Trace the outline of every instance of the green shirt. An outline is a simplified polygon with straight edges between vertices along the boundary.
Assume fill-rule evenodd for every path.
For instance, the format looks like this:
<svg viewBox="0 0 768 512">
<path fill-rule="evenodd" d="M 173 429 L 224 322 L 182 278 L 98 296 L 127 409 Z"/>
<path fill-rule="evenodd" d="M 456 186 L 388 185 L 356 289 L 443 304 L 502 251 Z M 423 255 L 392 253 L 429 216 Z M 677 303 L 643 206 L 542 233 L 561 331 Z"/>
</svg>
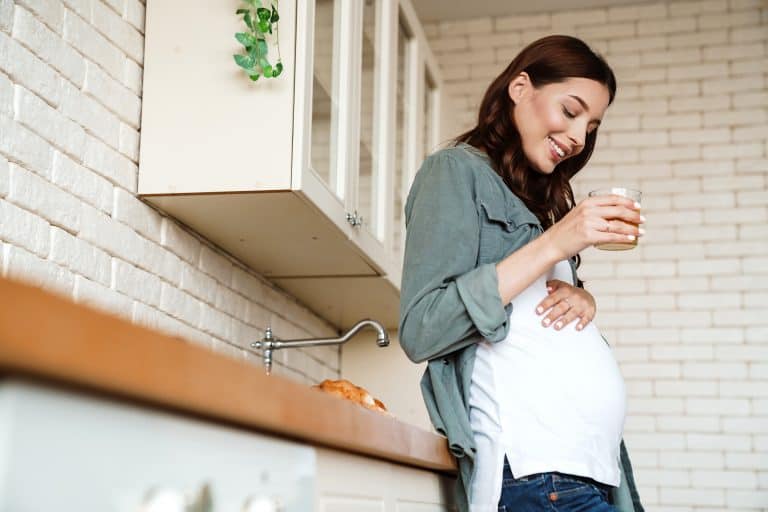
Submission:
<svg viewBox="0 0 768 512">
<path fill-rule="evenodd" d="M 448 438 L 449 448 L 458 461 L 457 505 L 462 512 L 468 510 L 467 494 L 474 470 L 475 446 L 469 420 L 469 391 L 477 343 L 481 341 L 500 342 L 506 338 L 512 304 L 503 304 L 498 291 L 497 263 L 541 234 L 543 230 L 539 221 L 492 168 L 486 155 L 469 145 L 461 144 L 437 152 L 426 159 L 416 175 L 405 205 L 406 241 L 401 291 L 399 335 L 401 346 L 413 362 L 430 361 L 420 384 L 430 418 L 437 431 Z M 622 479 L 619 487 L 612 489 L 612 502 L 620 512 L 643 512 L 634 481 L 630 460 L 623 439 L 620 446 Z M 575 278 L 575 263 L 570 261 Z"/>
</svg>

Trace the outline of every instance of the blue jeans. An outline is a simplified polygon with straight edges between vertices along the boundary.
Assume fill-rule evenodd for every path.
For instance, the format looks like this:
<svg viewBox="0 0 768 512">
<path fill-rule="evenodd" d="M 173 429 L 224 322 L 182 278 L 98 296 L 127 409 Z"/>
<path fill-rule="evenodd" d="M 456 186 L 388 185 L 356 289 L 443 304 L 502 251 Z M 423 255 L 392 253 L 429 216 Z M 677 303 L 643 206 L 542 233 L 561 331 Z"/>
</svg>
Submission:
<svg viewBox="0 0 768 512">
<path fill-rule="evenodd" d="M 616 512 L 616 508 L 609 503 L 610 487 L 606 485 L 584 477 L 576 476 L 555 472 L 540 473 L 519 478 L 514 478 L 509 465 L 505 457 L 502 492 L 498 508 L 500 512 Z"/>
</svg>

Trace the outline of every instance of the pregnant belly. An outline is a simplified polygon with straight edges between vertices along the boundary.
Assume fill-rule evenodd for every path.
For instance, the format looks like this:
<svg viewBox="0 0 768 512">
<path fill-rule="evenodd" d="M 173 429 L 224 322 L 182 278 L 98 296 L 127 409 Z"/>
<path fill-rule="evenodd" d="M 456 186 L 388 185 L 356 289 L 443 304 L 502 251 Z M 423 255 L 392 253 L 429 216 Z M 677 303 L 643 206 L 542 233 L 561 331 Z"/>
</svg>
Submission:
<svg viewBox="0 0 768 512">
<path fill-rule="evenodd" d="M 588 423 L 599 420 L 605 429 L 617 425 L 619 429 L 623 428 L 626 403 L 625 384 L 612 351 L 593 322 L 580 331 L 575 330 L 576 320 L 559 331 L 541 324 L 543 317 L 535 314 L 535 308 L 547 295 L 545 278 L 541 277 L 513 300 L 513 308 L 509 318 L 510 328 L 505 340 L 492 346 L 496 385 L 519 391 L 512 393 L 521 414 L 558 416 L 558 411 L 568 411 L 571 418 L 581 418 Z M 556 270 L 569 271 L 568 262 L 561 262 Z"/>
<path fill-rule="evenodd" d="M 519 412 L 550 414 L 565 410 L 570 412 L 569 417 L 581 418 L 586 423 L 599 422 L 604 425 L 609 424 L 619 429 L 623 428 L 626 400 L 625 385 L 617 363 L 609 346 L 605 343 L 596 327 L 590 323 L 582 332 L 569 327 L 561 331 L 541 327 L 537 321 L 534 325 L 512 325 L 507 339 L 493 347 L 497 350 L 496 369 L 497 385 L 519 390 L 515 395 L 520 404 Z"/>
</svg>

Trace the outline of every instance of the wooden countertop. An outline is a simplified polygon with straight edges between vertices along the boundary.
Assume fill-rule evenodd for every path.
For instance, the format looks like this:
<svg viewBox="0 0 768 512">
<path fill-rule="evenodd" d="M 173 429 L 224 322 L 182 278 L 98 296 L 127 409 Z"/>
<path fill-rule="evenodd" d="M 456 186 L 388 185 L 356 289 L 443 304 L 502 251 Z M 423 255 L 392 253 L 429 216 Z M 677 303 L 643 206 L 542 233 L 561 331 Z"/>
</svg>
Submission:
<svg viewBox="0 0 768 512">
<path fill-rule="evenodd" d="M 0 373 L 38 377 L 227 423 L 255 431 L 271 433 L 305 442 L 434 470 L 453 472 L 457 467 L 444 438 L 278 376 L 266 376 L 262 369 L 213 352 L 186 341 L 153 331 L 19 282 L 0 278 Z"/>
</svg>

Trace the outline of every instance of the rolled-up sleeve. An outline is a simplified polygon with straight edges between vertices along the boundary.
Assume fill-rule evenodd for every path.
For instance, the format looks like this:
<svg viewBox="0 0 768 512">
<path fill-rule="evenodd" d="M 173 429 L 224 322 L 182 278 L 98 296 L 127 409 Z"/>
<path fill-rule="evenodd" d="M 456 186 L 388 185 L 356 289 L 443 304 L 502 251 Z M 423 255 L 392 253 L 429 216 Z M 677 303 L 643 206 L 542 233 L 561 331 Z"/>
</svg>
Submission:
<svg viewBox="0 0 768 512">
<path fill-rule="evenodd" d="M 500 341 L 506 334 L 502 328 L 508 318 L 508 314 L 502 306 L 501 300 L 498 290 L 498 276 L 495 263 L 490 263 L 479 266 L 475 269 L 460 276 L 456 280 L 456 284 L 459 295 L 466 310 L 473 323 L 481 335 L 490 341 Z"/>
<path fill-rule="evenodd" d="M 428 158 L 417 174 L 406 203 L 406 241 L 401 290 L 399 335 L 401 344 L 408 357 L 415 362 L 437 358 L 465 347 L 475 341 L 478 333 L 490 341 L 499 341 L 505 337 L 508 330 L 508 311 L 502 303 L 498 290 L 498 277 L 493 262 L 477 266 L 481 225 L 475 200 L 474 169 L 451 154 L 451 150 L 443 150 Z"/>
</svg>

